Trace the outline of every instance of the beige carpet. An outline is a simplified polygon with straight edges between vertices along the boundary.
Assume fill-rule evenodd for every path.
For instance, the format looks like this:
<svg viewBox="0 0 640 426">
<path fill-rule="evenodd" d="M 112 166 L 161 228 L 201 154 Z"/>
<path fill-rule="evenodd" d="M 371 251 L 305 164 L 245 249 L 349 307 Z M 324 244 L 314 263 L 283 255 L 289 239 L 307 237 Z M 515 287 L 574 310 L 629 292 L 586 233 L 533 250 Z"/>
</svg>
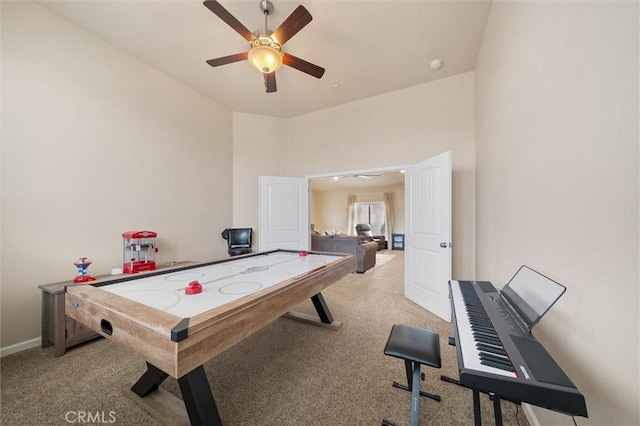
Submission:
<svg viewBox="0 0 640 426">
<path fill-rule="evenodd" d="M 378 252 L 376 256 L 376 267 L 380 266 L 388 262 L 393 259 L 396 255 L 391 253 Z"/>
<path fill-rule="evenodd" d="M 420 424 L 425 425 L 473 425 L 472 391 L 438 380 L 441 374 L 457 377 L 456 349 L 446 344 L 452 326 L 403 297 L 403 252 L 399 252 L 371 274 L 349 274 L 323 292 L 334 317 L 344 323 L 340 331 L 332 331 L 288 319 L 279 319 L 208 362 L 205 367 L 221 416 L 226 426 L 296 425 L 340 426 L 379 425 L 384 417 L 400 426 L 409 424 L 410 393 L 391 387 L 392 381 L 406 381 L 403 361 L 384 356 L 382 351 L 393 323 L 403 323 L 431 329 L 441 335 L 442 369 L 423 368 L 427 378 L 421 385 L 422 390 L 440 394 L 443 402 L 420 398 Z M 158 425 L 156 421 L 121 394 L 120 386 L 137 378 L 146 370 L 143 360 L 105 339 L 100 339 L 71 349 L 62 358 L 53 358 L 53 348 L 35 349 L 1 358 L 1 393 L 0 424 L 5 425 L 67 425 L 82 413 L 101 414 L 105 424 L 114 419 L 117 425 Z M 520 407 L 517 415 L 515 404 L 503 402 L 504 424 L 527 426 L 527 421 Z M 482 415 L 484 425 L 494 424 L 490 400 L 482 395 Z M 177 380 L 169 378 L 161 387 L 179 396 Z M 299 306 L 300 311 L 315 313 L 310 301 Z"/>
<path fill-rule="evenodd" d="M 394 258 L 395 254 L 388 253 L 387 251 L 376 252 L 376 265 L 373 267 L 364 272 L 366 274 L 370 274 L 371 273 Z"/>
</svg>

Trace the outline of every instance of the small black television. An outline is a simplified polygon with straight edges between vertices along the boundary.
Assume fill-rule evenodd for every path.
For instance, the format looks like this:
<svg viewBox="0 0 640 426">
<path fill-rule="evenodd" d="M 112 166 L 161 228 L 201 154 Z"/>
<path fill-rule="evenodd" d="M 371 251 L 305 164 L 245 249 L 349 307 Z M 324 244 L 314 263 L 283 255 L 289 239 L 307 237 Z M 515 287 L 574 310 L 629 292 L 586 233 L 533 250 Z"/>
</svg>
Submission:
<svg viewBox="0 0 640 426">
<path fill-rule="evenodd" d="M 252 235 L 252 228 L 228 228 L 228 246 L 230 249 L 237 248 L 250 248 L 252 243 L 251 241 Z"/>
</svg>

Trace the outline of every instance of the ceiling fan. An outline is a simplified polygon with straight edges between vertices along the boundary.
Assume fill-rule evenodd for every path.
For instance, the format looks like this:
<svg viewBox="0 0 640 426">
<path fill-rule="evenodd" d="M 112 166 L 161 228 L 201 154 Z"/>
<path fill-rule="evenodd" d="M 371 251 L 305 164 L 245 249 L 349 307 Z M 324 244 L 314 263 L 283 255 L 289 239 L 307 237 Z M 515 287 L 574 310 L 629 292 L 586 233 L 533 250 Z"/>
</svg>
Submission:
<svg viewBox="0 0 640 426">
<path fill-rule="evenodd" d="M 352 178 L 370 179 L 371 177 L 375 177 L 382 176 L 379 174 L 353 174 L 355 175 L 350 175 L 338 176 L 334 177 L 334 180 L 336 180 L 349 177 Z"/>
<path fill-rule="evenodd" d="M 309 62 L 282 51 L 282 46 L 312 20 L 312 16 L 304 6 L 300 5 L 288 16 L 282 24 L 273 31 L 268 29 L 268 16 L 274 11 L 273 4 L 268 0 L 260 0 L 260 8 L 265 17 L 265 27 L 251 32 L 217 1 L 213 0 L 206 0 L 204 5 L 243 37 L 250 43 L 250 51 L 239 53 L 206 61 L 210 66 L 215 67 L 248 59 L 251 64 L 263 73 L 266 92 L 272 93 L 277 91 L 275 71 L 280 68 L 283 64 L 318 78 L 323 76 L 325 69 Z"/>
</svg>

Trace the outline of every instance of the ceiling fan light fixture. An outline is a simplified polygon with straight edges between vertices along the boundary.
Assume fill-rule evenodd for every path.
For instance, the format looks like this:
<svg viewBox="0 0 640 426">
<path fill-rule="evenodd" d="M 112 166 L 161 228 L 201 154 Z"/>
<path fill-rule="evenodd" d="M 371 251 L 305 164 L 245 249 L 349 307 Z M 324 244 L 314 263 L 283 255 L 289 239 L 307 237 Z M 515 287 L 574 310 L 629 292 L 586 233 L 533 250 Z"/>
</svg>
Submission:
<svg viewBox="0 0 640 426">
<path fill-rule="evenodd" d="M 216 0 L 205 0 L 203 5 L 244 38 L 250 45 L 249 51 L 207 60 L 207 64 L 213 67 L 229 64 L 246 60 L 263 74 L 266 93 L 272 93 L 277 91 L 276 77 L 275 72 L 284 65 L 319 79 L 324 75 L 325 69 L 302 59 L 289 54 L 285 57 L 281 47 L 304 27 L 312 21 L 312 16 L 304 6 L 300 5 L 273 31 L 268 29 L 268 17 L 274 10 L 272 3 L 268 0 L 260 0 L 260 8 L 264 16 L 264 27 L 252 32 L 246 27 Z"/>
<path fill-rule="evenodd" d="M 250 64 L 263 73 L 269 73 L 274 72 L 282 66 L 282 54 L 280 46 L 267 36 L 261 36 L 251 42 L 251 49 L 248 53 L 248 59 Z"/>
</svg>

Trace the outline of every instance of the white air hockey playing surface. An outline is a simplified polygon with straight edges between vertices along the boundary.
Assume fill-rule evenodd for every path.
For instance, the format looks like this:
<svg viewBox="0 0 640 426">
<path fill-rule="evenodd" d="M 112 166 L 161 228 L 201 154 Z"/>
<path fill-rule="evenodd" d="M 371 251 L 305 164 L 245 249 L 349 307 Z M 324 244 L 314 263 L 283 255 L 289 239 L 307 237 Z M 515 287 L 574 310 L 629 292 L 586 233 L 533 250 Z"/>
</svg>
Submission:
<svg viewBox="0 0 640 426">
<path fill-rule="evenodd" d="M 284 281 L 298 278 L 324 267 L 331 262 L 338 260 L 341 256 L 309 253 L 303 257 L 297 252 L 275 252 L 182 270 L 99 287 L 106 291 L 183 318 L 189 318 L 236 300 Z M 191 281 L 198 281 L 202 286 L 202 293 L 189 295 L 185 294 L 185 289 Z"/>
</svg>

